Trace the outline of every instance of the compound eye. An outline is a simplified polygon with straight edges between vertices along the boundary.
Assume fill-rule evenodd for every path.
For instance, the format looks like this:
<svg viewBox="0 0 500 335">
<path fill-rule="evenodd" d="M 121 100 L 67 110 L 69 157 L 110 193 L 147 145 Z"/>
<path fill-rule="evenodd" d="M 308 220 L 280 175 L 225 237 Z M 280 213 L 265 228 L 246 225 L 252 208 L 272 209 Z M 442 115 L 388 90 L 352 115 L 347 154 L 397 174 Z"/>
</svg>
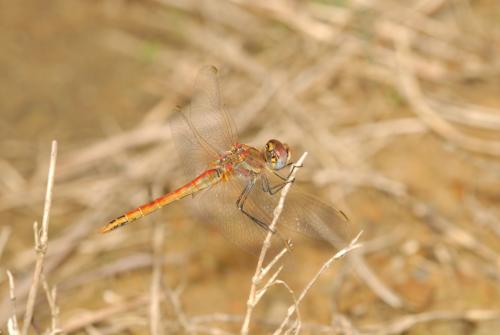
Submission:
<svg viewBox="0 0 500 335">
<path fill-rule="evenodd" d="M 289 150 L 287 145 L 283 144 L 277 140 L 273 139 L 268 141 L 266 145 L 265 152 L 265 158 L 268 165 L 271 169 L 276 170 L 281 169 L 286 166 L 289 160 Z"/>
</svg>

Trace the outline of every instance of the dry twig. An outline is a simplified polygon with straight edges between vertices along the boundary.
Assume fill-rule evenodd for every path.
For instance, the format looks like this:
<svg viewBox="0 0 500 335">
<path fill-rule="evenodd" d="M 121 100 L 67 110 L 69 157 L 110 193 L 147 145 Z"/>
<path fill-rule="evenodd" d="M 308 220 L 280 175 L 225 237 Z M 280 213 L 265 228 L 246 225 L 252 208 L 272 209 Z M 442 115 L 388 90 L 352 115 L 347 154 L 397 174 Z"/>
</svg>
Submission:
<svg viewBox="0 0 500 335">
<path fill-rule="evenodd" d="M 7 324 L 8 331 L 9 335 L 18 335 L 20 334 L 18 324 L 16 313 L 16 305 L 15 284 L 14 279 L 12 273 L 8 270 L 5 272 L 7 273 L 9 288 L 9 295 L 11 303 L 12 311 L 12 316 L 8 319 Z"/>
<path fill-rule="evenodd" d="M 192 326 L 184 312 L 182 308 L 180 300 L 180 296 L 183 290 L 182 286 L 174 290 L 169 288 L 166 290 L 166 294 L 174 310 L 178 322 L 182 328 L 185 333 L 189 334 L 196 333 Z"/>
<path fill-rule="evenodd" d="M 51 289 L 48 284 L 44 275 L 42 273 L 42 285 L 44 290 L 46 294 L 46 298 L 48 302 L 51 314 L 51 325 L 50 330 L 48 334 L 51 335 L 59 334 L 62 331 L 58 327 L 58 317 L 60 312 L 59 308 L 56 303 L 57 290 L 55 286 Z"/>
<path fill-rule="evenodd" d="M 63 333 L 71 333 L 81 329 L 89 325 L 104 321 L 110 320 L 114 316 L 125 312 L 134 309 L 144 306 L 148 304 L 150 299 L 149 296 L 142 296 L 127 302 L 117 304 L 95 311 L 88 313 L 81 314 L 77 317 L 67 322 L 61 328 Z"/>
<path fill-rule="evenodd" d="M 316 282 L 319 278 L 332 264 L 335 261 L 349 253 L 353 250 L 361 247 L 362 245 L 357 243 L 362 233 L 362 230 L 346 247 L 340 250 L 322 265 L 322 266 L 319 270 L 302 291 L 297 300 L 294 304 L 289 307 L 287 314 L 277 330 L 272 334 L 277 335 L 282 333 L 284 328 L 289 321 L 291 316 L 295 313 L 300 303 L 311 288 Z M 294 324 L 290 329 L 294 331 L 295 334 L 299 334 L 301 325 L 300 320 L 296 320 Z"/>
<path fill-rule="evenodd" d="M 480 286 L 498 278 L 500 258 L 496 249 L 498 234 L 495 185 L 488 183 L 498 179 L 498 163 L 487 155 L 471 155 L 470 151 L 498 155 L 500 151 L 497 132 L 500 128 L 498 110 L 487 106 L 499 106 L 494 85 L 500 68 L 497 58 L 499 29 L 488 17 L 476 17 L 487 5 L 465 2 L 453 3 L 448 0 L 424 0 L 405 7 L 395 2 L 357 1 L 334 5 L 307 1 L 247 2 L 236 0 L 200 4 L 194 0 L 156 0 L 118 18 L 114 17 L 102 45 L 134 60 L 151 38 L 159 36 L 157 57 L 151 63 L 162 76 L 146 83 L 146 90 L 162 96 L 162 100 L 134 127 L 78 150 L 72 150 L 58 166 L 58 199 L 65 199 L 56 210 L 68 211 L 74 203 L 83 208 L 81 215 L 57 236 L 51 236 L 42 272 L 64 274 L 67 268 L 75 268 L 75 257 L 92 258 L 107 250 L 89 240 L 96 224 L 132 195 L 141 197 L 137 185 L 142 185 L 160 165 L 163 174 L 174 172 L 175 160 L 165 159 L 169 152 L 168 109 L 183 100 L 189 74 L 203 62 L 221 63 L 230 68 L 235 85 L 227 85 L 236 100 L 251 96 L 235 116 L 241 133 L 257 140 L 269 138 L 270 128 L 259 123 L 265 118 L 275 136 L 282 136 L 293 146 L 302 144 L 319 163 L 315 173 L 306 176 L 339 199 L 352 195 L 362 202 L 354 202 L 351 211 L 363 221 L 384 217 L 369 234 L 394 220 L 393 213 L 378 200 L 407 204 L 404 210 L 429 225 L 440 240 L 443 235 L 451 254 L 466 250 L 495 268 L 490 277 L 475 278 Z M 418 141 L 419 136 L 430 131 L 467 150 L 445 152 L 461 160 L 474 178 L 455 170 L 450 175 L 457 178 L 458 198 L 444 196 L 434 197 L 434 189 L 414 189 L 420 168 L 428 169 L 435 161 L 403 171 L 394 166 L 413 155 L 432 152 L 434 142 Z M 42 169 L 38 168 L 31 180 L 22 175 L 27 171 L 16 161 L 33 153 L 32 142 L 11 140 L 0 142 L 5 159 L 0 160 L 0 211 L 31 207 L 43 200 Z M 57 287 L 59 297 L 85 283 L 128 270 L 152 266 L 153 257 L 136 252 L 117 261 L 97 265 L 88 261 L 90 272 L 74 272 Z M 27 293 L 32 300 L 32 270 L 40 255 L 29 250 L 8 250 L 20 240 L 14 235 L 15 241 L 8 243 L 3 260 L 16 275 L 17 315 L 23 315 Z M 358 263 L 352 253 L 353 265 L 361 278 L 379 298 L 391 306 L 401 306 L 401 299 L 389 288 L 396 280 L 382 281 L 362 258 Z M 173 303 L 179 320 L 164 320 L 163 325 L 207 334 L 226 334 L 211 324 L 196 324 L 181 311 L 178 295 L 174 295 Z M 409 325 L 432 320 L 450 320 L 446 312 L 411 315 L 380 327 L 376 333 L 407 331 Z M 271 279 L 263 281 L 255 293 L 257 302 L 273 284 L 283 284 L 277 278 L 280 272 L 277 258 L 261 270 Z M 378 191 L 391 198 L 378 197 L 371 219 L 365 216 L 371 192 L 356 192 L 366 187 Z M 11 299 L 6 293 L 0 306 L 0 323 L 12 322 Z M 94 334 L 122 331 L 124 325 L 115 323 L 105 330 L 88 323 L 83 328 Z M 381 258 L 392 266 L 409 265 L 404 255 L 386 255 L 382 249 Z M 150 305 L 152 326 L 158 299 L 155 292 L 159 278 L 153 274 Z M 6 227 L 0 230 L 0 258 L 10 234 Z M 115 194 L 125 180 L 130 182 L 128 193 Z M 116 253 L 120 240 L 103 241 Z M 176 12 L 176 24 L 164 25 L 165 19 Z M 478 267 L 466 257 L 460 260 L 468 269 Z M 228 317 L 221 323 L 242 322 L 244 317 Z M 457 206 L 465 197 L 469 215 Z M 259 320 L 254 316 L 252 321 L 278 327 L 273 321 Z M 126 247 L 134 250 L 144 240 L 138 239 Z M 129 5 L 119 3 L 110 13 L 125 9 Z M 478 195 L 478 204 L 467 200 L 472 192 Z M 482 239 L 485 227 L 497 233 Z M 93 252 L 89 255 L 77 241 L 83 241 Z M 333 333 L 332 327 L 323 326 L 320 332 Z M 355 314 L 354 322 L 362 321 L 364 314 Z M 406 101 L 416 116 L 409 118 Z M 242 82 L 241 77 L 251 78 L 254 85 Z M 407 224 L 400 224 L 401 232 L 408 233 Z M 455 102 L 449 97 L 460 96 L 460 102 Z M 439 193 L 452 193 L 439 186 Z M 426 194 L 412 197 L 415 190 Z M 286 327 L 293 329 L 293 317 Z M 311 333 L 318 334 L 320 328 L 312 328 Z M 171 40 L 181 47 L 172 49 Z M 0 285 L 8 278 L 0 275 Z M 454 207 L 452 214 L 442 212 Z"/>
<path fill-rule="evenodd" d="M 253 310 L 265 291 L 266 290 L 259 292 L 256 287 L 261 283 L 265 275 L 270 268 L 268 267 L 263 267 L 264 260 L 271 245 L 271 240 L 280 215 L 283 209 L 286 196 L 292 184 L 293 183 L 288 183 L 283 189 L 278 204 L 273 213 L 273 219 L 270 225 L 260 253 L 255 272 L 252 279 L 249 296 L 247 302 L 247 309 L 241 330 L 241 334 L 244 335 L 248 334 Z M 307 155 L 306 151 L 299 159 L 296 163 L 296 166 L 301 166 Z M 299 168 L 293 170 L 288 180 L 293 180 L 298 169 Z M 281 252 L 276 258 L 284 256 L 284 252 Z M 271 264 L 275 264 L 277 261 L 276 259 L 271 261 Z M 278 270 L 275 277 L 279 271 Z"/>
<path fill-rule="evenodd" d="M 4 226 L 0 232 L 0 260 L 1 260 L 3 253 L 11 232 L 11 227 L 9 226 Z"/>
<path fill-rule="evenodd" d="M 410 52 L 410 36 L 403 34 L 404 38 L 398 40 L 396 58 L 399 70 L 401 83 L 402 93 L 406 96 L 414 111 L 422 120 L 426 124 L 439 135 L 460 146 L 466 149 L 474 152 L 497 156 L 500 156 L 500 142 L 489 140 L 485 140 L 467 135 L 463 133 L 442 118 L 430 107 L 422 93 L 410 61 L 409 62 Z"/>
<path fill-rule="evenodd" d="M 37 222 L 34 223 L 35 247 L 37 255 L 37 259 L 36 261 L 32 284 L 30 289 L 26 306 L 26 313 L 23 321 L 22 334 L 27 335 L 33 315 L 40 279 L 42 274 L 45 257 L 48 245 L 48 233 L 50 209 L 51 209 L 53 182 L 54 184 L 55 167 L 57 155 L 57 142 L 53 140 L 51 151 L 46 193 L 41 231 L 39 231 Z"/>
<path fill-rule="evenodd" d="M 500 320 L 500 311 L 496 310 L 468 310 L 463 312 L 445 311 L 434 311 L 404 316 L 392 322 L 376 326 L 366 327 L 366 331 L 362 334 L 371 335 L 392 335 L 401 334 L 406 332 L 417 324 L 435 321 L 441 321 L 462 320 L 470 322 L 475 322 L 493 320 Z"/>
</svg>

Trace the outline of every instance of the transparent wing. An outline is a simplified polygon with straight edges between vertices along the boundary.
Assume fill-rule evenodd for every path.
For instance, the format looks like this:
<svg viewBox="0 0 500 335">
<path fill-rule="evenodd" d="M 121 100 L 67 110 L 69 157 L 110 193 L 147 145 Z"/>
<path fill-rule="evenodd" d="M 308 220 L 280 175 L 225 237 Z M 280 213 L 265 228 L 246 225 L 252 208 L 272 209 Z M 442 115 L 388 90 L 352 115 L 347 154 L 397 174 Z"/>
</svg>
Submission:
<svg viewBox="0 0 500 335">
<path fill-rule="evenodd" d="M 233 121 L 229 114 L 225 111 L 221 98 L 221 94 L 218 81 L 218 70 L 212 66 L 208 66 L 201 69 L 197 77 L 194 88 L 193 98 L 190 104 L 182 110 L 178 110 L 171 124 L 172 136 L 177 150 L 182 161 L 185 172 L 191 177 L 199 173 L 206 168 L 208 162 L 218 158 L 220 154 L 231 149 L 231 146 L 237 142 L 236 129 Z"/>
<path fill-rule="evenodd" d="M 348 219 L 344 213 L 314 196 L 304 191 L 297 185 L 292 185 L 285 201 L 284 207 L 278 223 L 278 227 L 286 236 L 286 231 L 293 231 L 317 239 L 324 240 L 336 248 L 340 249 L 346 246 L 358 232 L 358 228 L 352 223 Z M 248 198 L 263 212 L 272 217 L 272 214 L 279 201 L 281 191 L 271 195 L 263 191 L 262 186 L 262 178 Z"/>
<path fill-rule="evenodd" d="M 208 162 L 212 161 L 218 158 L 216 153 L 212 150 L 203 146 L 196 137 L 188 122 L 184 113 L 179 108 L 170 123 L 171 132 L 174 145 L 181 163 L 183 172 L 188 179 L 194 178 L 207 168 Z"/>
<path fill-rule="evenodd" d="M 187 116 L 200 138 L 218 152 L 223 152 L 229 150 L 232 145 L 237 141 L 236 128 L 231 117 L 224 108 L 220 88 L 217 68 L 213 66 L 206 66 L 200 70 L 195 85 L 194 99 L 187 110 Z"/>
<path fill-rule="evenodd" d="M 356 234 L 358 230 L 341 211 L 311 195 L 302 191 L 297 185 L 293 185 L 286 199 L 284 208 L 278 222 L 277 229 L 278 233 L 273 235 L 271 256 L 283 248 L 291 232 L 296 232 L 309 237 L 322 240 L 339 249 L 347 245 Z M 197 198 L 196 205 L 203 218 L 216 225 L 218 229 L 226 238 L 248 252 L 257 255 L 268 232 L 242 213 L 236 206 L 236 202 L 247 182 L 247 178 L 235 177 L 227 181 L 216 184 Z M 254 187 L 244 204 L 244 209 L 255 218 L 269 225 L 272 220 L 274 210 L 279 202 L 280 192 L 273 195 L 262 191 L 262 181 L 259 181 Z"/>
<path fill-rule="evenodd" d="M 213 186 L 198 197 L 195 205 L 203 218 L 210 223 L 215 225 L 225 238 L 251 254 L 258 255 L 268 231 L 261 227 L 243 214 L 236 206 L 236 201 L 240 195 L 247 181 L 245 178 L 234 177 L 228 181 L 222 182 Z M 265 222 L 269 222 L 272 218 L 253 201 L 251 200 L 245 202 L 245 209 Z M 285 247 L 285 240 L 278 234 L 274 234 L 272 241 L 272 247 L 269 254 L 271 256 L 276 252 Z"/>
</svg>

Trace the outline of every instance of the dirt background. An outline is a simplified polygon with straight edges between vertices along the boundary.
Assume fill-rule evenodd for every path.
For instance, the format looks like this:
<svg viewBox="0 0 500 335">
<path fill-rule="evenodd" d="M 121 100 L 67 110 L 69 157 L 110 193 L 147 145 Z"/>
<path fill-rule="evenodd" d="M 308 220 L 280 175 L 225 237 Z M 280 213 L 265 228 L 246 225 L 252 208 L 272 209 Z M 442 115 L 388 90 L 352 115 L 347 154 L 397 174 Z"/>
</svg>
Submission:
<svg viewBox="0 0 500 335">
<path fill-rule="evenodd" d="M 236 122 L 242 142 L 261 148 L 268 138 L 280 138 L 290 144 L 296 157 L 306 149 L 310 155 L 297 177 L 309 191 L 346 212 L 364 231 L 358 261 L 339 260 L 324 274 L 300 305 L 303 334 L 500 334 L 500 5 L 497 1 L 427 0 L 409 2 L 356 0 L 288 1 L 91 1 L 57 0 L 49 2 L 29 1 L 2 1 L 0 7 L 0 328 L 6 332 L 7 319 L 13 315 L 6 270 L 13 273 L 16 285 L 15 310 L 21 323 L 34 264 L 33 221 L 41 222 L 51 139 L 59 143 L 45 274 L 48 285 L 57 287 L 57 327 L 67 333 L 110 334 L 231 334 L 239 332 L 257 259 L 227 242 L 214 228 L 190 217 L 189 199 L 106 236 L 97 232 L 102 224 L 150 198 L 149 193 L 167 192 L 184 181 L 167 125 L 175 107 L 189 101 L 196 72 L 207 63 L 219 67 L 226 104 Z M 315 241 L 300 239 L 281 277 L 297 294 L 335 250 Z M 255 311 L 250 334 L 272 333 L 293 301 L 285 288 L 271 288 Z M 51 314 L 43 291 L 39 291 L 30 333 L 42 333 L 51 326 Z M 150 316 L 154 261 L 162 262 L 160 286 L 160 323 Z M 153 237 L 165 233 L 154 253 Z"/>
</svg>

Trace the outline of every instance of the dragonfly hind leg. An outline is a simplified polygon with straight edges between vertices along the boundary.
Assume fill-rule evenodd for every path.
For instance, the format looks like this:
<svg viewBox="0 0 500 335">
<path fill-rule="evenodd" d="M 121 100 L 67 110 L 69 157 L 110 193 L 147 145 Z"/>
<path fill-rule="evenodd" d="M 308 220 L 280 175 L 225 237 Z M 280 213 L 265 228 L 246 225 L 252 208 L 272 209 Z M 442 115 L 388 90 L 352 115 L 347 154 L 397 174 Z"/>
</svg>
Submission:
<svg viewBox="0 0 500 335">
<path fill-rule="evenodd" d="M 238 198 L 236 202 L 236 205 L 238 209 L 239 210 L 245 215 L 249 218 L 260 227 L 267 231 L 269 231 L 273 233 L 277 232 L 276 231 L 270 228 L 268 224 L 265 223 L 246 211 L 244 207 L 244 204 L 253 187 L 256 181 L 257 180 L 253 179 L 249 182 L 248 182 L 244 189 Z"/>
<path fill-rule="evenodd" d="M 271 229 L 269 225 L 255 217 L 244 209 L 244 204 L 247 198 L 256 182 L 256 179 L 252 179 L 245 187 L 238 199 L 236 203 L 238 209 L 260 227 L 267 231 L 277 235 L 283 242 L 288 251 L 291 251 L 293 247 L 291 240 L 286 239 L 280 232 L 274 229 Z M 275 186 L 277 186 L 281 188 L 288 183 L 294 181 L 291 180 Z M 269 183 L 266 178 L 265 184 L 269 187 Z M 271 194 L 273 193 L 263 190 L 266 192 Z"/>
</svg>

